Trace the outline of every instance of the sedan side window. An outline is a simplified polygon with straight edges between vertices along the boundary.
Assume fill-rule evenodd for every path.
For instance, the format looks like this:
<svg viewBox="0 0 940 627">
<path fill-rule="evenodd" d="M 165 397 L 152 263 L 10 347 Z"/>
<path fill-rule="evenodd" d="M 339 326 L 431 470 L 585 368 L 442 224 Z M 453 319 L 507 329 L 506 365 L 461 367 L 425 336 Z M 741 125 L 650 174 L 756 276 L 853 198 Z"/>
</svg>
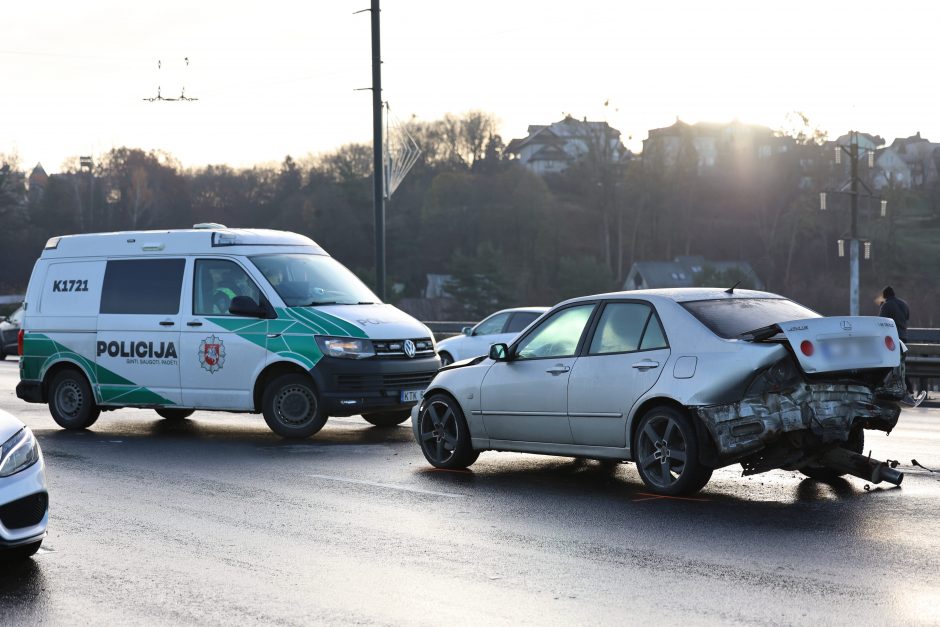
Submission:
<svg viewBox="0 0 940 627">
<path fill-rule="evenodd" d="M 594 304 L 587 304 L 567 308 L 557 312 L 545 320 L 530 334 L 520 342 L 515 351 L 515 358 L 520 360 L 546 358 L 570 357 L 575 355 L 581 336 L 594 308 Z"/>
<path fill-rule="evenodd" d="M 508 313 L 504 313 L 494 315 L 480 323 L 474 328 L 473 335 L 475 336 L 496 334 L 501 333 L 504 326 L 510 314 Z"/>
<path fill-rule="evenodd" d="M 666 343 L 659 322 L 649 306 L 639 303 L 610 303 L 605 306 L 591 343 L 590 354 L 594 355 L 629 352 L 640 350 L 665 347 Z"/>
<path fill-rule="evenodd" d="M 542 314 L 531 312 L 516 312 L 513 316 L 505 330 L 506 333 L 518 333 L 525 329 L 532 322 Z"/>
</svg>

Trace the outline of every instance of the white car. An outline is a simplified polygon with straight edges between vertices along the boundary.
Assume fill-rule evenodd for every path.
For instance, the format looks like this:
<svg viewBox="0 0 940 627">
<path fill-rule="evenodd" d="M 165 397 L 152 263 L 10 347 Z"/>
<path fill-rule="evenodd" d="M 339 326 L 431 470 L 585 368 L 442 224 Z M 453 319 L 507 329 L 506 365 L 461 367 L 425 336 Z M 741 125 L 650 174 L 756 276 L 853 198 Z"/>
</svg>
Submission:
<svg viewBox="0 0 940 627">
<path fill-rule="evenodd" d="M 443 368 L 431 383 L 421 404 L 412 411 L 413 430 L 427 460 L 438 468 L 467 468 L 484 450 L 513 451 L 603 459 L 634 461 L 647 488 L 661 494 L 691 493 L 704 487 L 715 468 L 740 463 L 748 475 L 776 468 L 795 469 L 820 479 L 849 473 L 876 483 L 883 480 L 899 484 L 903 474 L 861 454 L 864 429 L 892 430 L 898 419 L 904 389 L 899 367 L 902 348 L 893 320 L 877 317 L 824 317 L 782 296 L 764 292 L 706 288 L 622 292 L 577 298 L 557 305 L 510 344 L 495 344 L 489 355 Z"/>
<path fill-rule="evenodd" d="M 473 327 L 464 327 L 460 335 L 443 340 L 436 346 L 443 366 L 466 359 L 488 354 L 491 345 L 497 343 L 510 343 L 516 335 L 547 311 L 549 307 L 523 307 L 502 310 L 495 312 Z"/>
<path fill-rule="evenodd" d="M 43 459 L 39 444 L 29 428 L 10 414 L 0 410 L 0 481 L 0 561 L 26 558 L 37 552 L 45 536 L 48 519 L 48 498 Z"/>
</svg>

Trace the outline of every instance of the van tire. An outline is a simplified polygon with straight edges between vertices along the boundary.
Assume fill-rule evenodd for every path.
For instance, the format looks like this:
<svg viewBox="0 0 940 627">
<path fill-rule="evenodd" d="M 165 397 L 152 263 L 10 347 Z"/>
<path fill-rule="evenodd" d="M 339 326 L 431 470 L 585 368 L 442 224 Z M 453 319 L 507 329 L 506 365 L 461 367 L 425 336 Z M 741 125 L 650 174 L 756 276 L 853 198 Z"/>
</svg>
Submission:
<svg viewBox="0 0 940 627">
<path fill-rule="evenodd" d="M 96 404 L 92 390 L 85 376 L 75 368 L 67 368 L 56 373 L 50 381 L 48 389 L 48 402 L 51 415 L 58 425 L 69 430 L 83 430 L 93 425 L 100 415 L 100 410 Z"/>
<path fill-rule="evenodd" d="M 393 427 L 401 424 L 410 418 L 411 414 L 411 410 L 402 410 L 400 411 L 377 412 L 362 415 L 363 419 L 375 426 L 380 427 Z"/>
<path fill-rule="evenodd" d="M 307 374 L 285 374 L 274 379 L 265 388 L 262 401 L 262 412 L 268 426 L 276 434 L 286 438 L 305 438 L 317 433 L 324 425 L 328 417 L 323 410 L 312 380 Z"/>
<path fill-rule="evenodd" d="M 167 408 L 156 408 L 156 413 L 163 418 L 169 421 L 181 421 L 193 414 L 195 410 L 193 409 Z"/>
</svg>

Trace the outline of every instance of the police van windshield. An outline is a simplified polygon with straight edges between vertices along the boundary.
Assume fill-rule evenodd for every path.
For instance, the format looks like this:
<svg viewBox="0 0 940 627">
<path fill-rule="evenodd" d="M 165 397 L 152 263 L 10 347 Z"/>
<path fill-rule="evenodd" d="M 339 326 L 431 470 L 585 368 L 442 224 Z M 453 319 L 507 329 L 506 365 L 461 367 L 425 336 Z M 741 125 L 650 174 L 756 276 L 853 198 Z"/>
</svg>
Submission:
<svg viewBox="0 0 940 627">
<path fill-rule="evenodd" d="M 251 257 L 251 261 L 261 272 L 289 307 L 298 307 L 337 304 L 371 304 L 380 302 L 376 295 L 357 278 L 354 274 L 333 258 L 325 255 L 295 254 L 271 254 Z"/>
</svg>

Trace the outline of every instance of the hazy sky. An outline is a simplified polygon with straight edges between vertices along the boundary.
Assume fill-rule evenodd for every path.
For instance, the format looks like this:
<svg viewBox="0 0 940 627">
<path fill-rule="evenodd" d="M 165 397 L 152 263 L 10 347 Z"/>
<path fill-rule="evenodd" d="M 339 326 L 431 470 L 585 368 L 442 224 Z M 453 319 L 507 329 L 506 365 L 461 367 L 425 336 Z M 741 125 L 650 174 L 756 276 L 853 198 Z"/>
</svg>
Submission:
<svg viewBox="0 0 940 627">
<path fill-rule="evenodd" d="M 688 122 L 740 120 L 780 128 L 788 112 L 802 110 L 834 137 L 854 127 L 891 139 L 916 133 L 940 142 L 940 4 L 925 2 L 745 1 L 740 2 L 585 0 L 576 2 L 383 0 L 382 13 L 384 95 L 397 117 L 429 119 L 479 108 L 498 116 L 504 140 L 524 136 L 527 125 L 555 122 L 565 113 L 608 121 L 623 132 L 627 145 L 638 150 L 649 129 L 672 124 L 677 116 Z M 120 145 L 169 151 L 188 167 L 218 162 L 241 166 L 327 151 L 349 141 L 371 141 L 371 94 L 353 90 L 371 85 L 370 14 L 352 15 L 369 0 L 234 2 L 158 0 L 45 0 L 41 2 L 5 2 L 0 15 L 0 153 L 18 152 L 24 167 L 41 161 L 48 171 L 57 171 L 65 157 L 106 151 Z M 161 85 L 163 96 L 178 96 L 182 88 L 199 102 L 145 102 Z"/>
</svg>

